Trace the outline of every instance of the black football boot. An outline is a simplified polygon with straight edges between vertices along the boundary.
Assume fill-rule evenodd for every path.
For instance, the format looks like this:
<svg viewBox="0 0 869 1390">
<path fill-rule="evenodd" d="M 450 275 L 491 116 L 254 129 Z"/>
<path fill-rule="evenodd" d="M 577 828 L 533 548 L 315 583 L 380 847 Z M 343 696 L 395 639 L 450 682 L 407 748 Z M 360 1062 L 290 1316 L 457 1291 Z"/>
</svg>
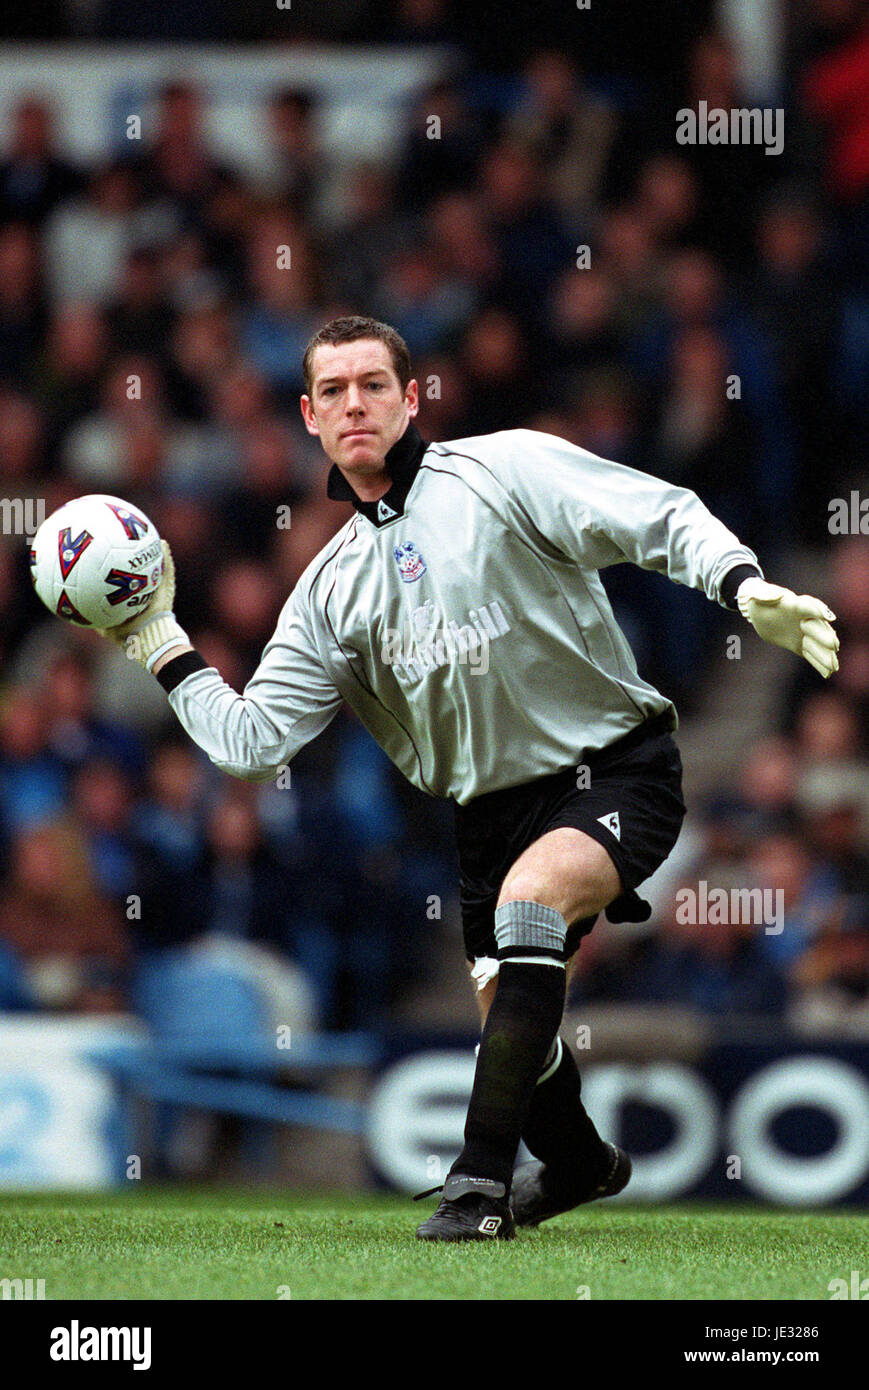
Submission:
<svg viewBox="0 0 869 1390">
<path fill-rule="evenodd" d="M 632 1167 L 629 1155 L 612 1143 L 606 1143 L 611 1161 L 604 1174 L 594 1183 L 553 1168 L 537 1160 L 520 1165 L 514 1172 L 510 1202 L 510 1207 L 517 1226 L 535 1227 L 543 1221 L 567 1212 L 580 1205 L 621 1192 L 630 1180 Z"/>
<path fill-rule="evenodd" d="M 515 1225 L 503 1183 L 489 1179 L 480 1179 L 460 1174 L 447 1176 L 440 1202 L 436 1210 L 417 1230 L 416 1235 L 421 1240 L 454 1242 L 510 1239 L 515 1236 Z"/>
</svg>

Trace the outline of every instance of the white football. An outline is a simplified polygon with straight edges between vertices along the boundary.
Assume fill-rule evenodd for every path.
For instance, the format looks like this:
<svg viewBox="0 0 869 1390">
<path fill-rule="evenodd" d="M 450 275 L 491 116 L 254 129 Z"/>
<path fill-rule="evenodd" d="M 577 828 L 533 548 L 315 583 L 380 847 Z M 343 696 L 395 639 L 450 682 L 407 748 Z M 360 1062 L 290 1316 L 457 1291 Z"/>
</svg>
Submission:
<svg viewBox="0 0 869 1390">
<path fill-rule="evenodd" d="M 35 534 L 30 551 L 31 574 L 37 594 L 52 613 L 68 621 L 97 628 L 115 627 L 147 606 L 163 575 L 162 543 L 154 525 L 140 509 L 114 496 L 95 494 L 71 500 L 45 519 Z"/>
</svg>

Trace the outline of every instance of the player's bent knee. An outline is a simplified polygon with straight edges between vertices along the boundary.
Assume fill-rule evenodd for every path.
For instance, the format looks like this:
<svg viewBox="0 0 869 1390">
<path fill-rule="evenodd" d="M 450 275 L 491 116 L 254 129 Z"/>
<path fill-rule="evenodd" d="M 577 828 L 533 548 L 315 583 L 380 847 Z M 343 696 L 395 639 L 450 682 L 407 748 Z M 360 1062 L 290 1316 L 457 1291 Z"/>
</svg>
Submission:
<svg viewBox="0 0 869 1390">
<path fill-rule="evenodd" d="M 544 904 L 564 917 L 568 924 L 585 917 L 594 917 L 621 890 L 617 874 L 613 870 L 606 873 L 590 873 L 577 880 L 575 875 L 569 885 L 565 884 L 559 889 L 543 886 L 534 876 L 522 875 L 513 880 L 505 881 L 499 897 L 499 908 L 513 902 L 533 902 Z"/>
<path fill-rule="evenodd" d="M 499 896 L 499 906 L 509 901 L 519 901 L 540 902 L 549 896 L 542 881 L 537 875 L 530 873 L 519 873 L 512 877 L 508 876 L 505 880 Z"/>
</svg>

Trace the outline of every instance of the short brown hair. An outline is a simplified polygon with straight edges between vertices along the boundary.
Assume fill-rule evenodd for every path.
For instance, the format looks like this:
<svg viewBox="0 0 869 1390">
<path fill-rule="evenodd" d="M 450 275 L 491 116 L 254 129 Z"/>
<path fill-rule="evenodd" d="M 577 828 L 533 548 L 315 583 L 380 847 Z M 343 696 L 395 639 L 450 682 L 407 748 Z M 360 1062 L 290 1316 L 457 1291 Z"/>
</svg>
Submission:
<svg viewBox="0 0 869 1390">
<path fill-rule="evenodd" d="M 404 340 L 398 332 L 389 325 L 366 316 L 355 315 L 335 318 L 313 335 L 306 348 L 303 360 L 303 372 L 308 394 L 310 394 L 313 383 L 312 368 L 314 353 L 320 345 L 337 345 L 364 339 L 374 339 L 385 343 L 389 350 L 393 366 L 403 392 L 411 377 L 411 367 L 409 351 Z"/>
</svg>

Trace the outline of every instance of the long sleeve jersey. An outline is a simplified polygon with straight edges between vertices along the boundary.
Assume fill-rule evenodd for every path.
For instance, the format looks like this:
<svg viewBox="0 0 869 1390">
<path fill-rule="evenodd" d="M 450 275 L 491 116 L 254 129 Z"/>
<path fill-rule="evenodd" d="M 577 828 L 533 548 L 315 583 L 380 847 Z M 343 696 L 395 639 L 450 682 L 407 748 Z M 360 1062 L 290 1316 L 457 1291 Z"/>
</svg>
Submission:
<svg viewBox="0 0 869 1390">
<path fill-rule="evenodd" d="M 269 781 L 333 719 L 345 701 L 402 773 L 423 791 L 464 803 L 483 793 L 519 784 L 571 766 L 672 704 L 640 676 L 627 640 L 616 622 L 598 571 L 626 560 L 703 591 L 712 600 L 732 607 L 734 578 L 761 573 L 755 556 L 688 490 L 600 457 L 546 433 L 521 428 L 444 443 L 425 443 L 412 422 L 385 458 L 392 486 L 378 502 L 361 502 L 335 466 L 329 475 L 329 496 L 353 500 L 356 513 L 305 570 L 287 601 L 257 669 L 240 695 L 192 652 L 167 663 L 158 676 L 183 727 L 219 768 L 245 780 Z"/>
</svg>

